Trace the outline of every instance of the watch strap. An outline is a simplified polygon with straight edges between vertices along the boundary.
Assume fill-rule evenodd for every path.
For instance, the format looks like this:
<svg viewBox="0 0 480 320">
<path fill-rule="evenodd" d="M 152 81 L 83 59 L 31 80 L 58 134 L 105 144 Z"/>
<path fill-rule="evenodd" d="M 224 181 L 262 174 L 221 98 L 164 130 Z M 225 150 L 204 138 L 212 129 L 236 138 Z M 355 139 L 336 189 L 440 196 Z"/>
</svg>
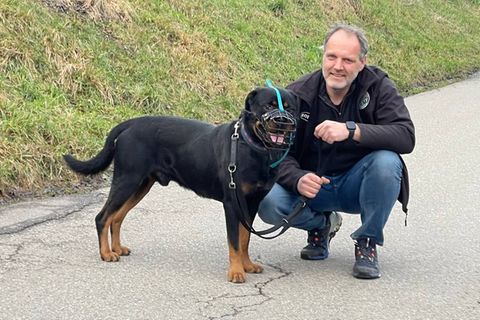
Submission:
<svg viewBox="0 0 480 320">
<path fill-rule="evenodd" d="M 351 121 L 347 121 L 346 124 L 346 126 L 349 132 L 348 140 L 352 140 L 356 129 L 356 125 L 355 122 Z"/>
</svg>

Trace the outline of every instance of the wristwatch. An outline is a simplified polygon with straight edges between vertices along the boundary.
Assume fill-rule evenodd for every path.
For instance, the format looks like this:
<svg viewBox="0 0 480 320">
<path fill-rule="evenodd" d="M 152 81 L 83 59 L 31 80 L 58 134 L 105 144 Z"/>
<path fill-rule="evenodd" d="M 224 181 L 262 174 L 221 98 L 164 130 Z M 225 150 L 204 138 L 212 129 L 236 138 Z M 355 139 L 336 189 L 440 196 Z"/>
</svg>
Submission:
<svg viewBox="0 0 480 320">
<path fill-rule="evenodd" d="M 356 125 L 354 121 L 346 121 L 346 127 L 349 131 L 349 133 L 348 140 L 352 140 L 356 129 Z"/>
</svg>

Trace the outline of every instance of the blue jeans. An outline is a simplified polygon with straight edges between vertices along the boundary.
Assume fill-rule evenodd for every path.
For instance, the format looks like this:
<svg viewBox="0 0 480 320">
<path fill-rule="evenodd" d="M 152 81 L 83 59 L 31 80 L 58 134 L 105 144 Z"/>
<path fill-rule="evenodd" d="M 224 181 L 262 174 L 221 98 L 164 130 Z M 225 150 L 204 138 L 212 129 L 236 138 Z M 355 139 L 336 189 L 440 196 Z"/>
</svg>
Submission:
<svg viewBox="0 0 480 320">
<path fill-rule="evenodd" d="M 303 212 L 292 221 L 292 226 L 300 229 L 311 230 L 324 227 L 326 223 L 326 215 L 322 212 L 329 211 L 336 211 L 360 214 L 362 226 L 351 234 L 352 239 L 373 238 L 378 245 L 384 245 L 383 229 L 400 191 L 402 171 L 402 163 L 397 153 L 385 150 L 379 150 L 370 153 L 360 160 L 350 169 L 342 175 L 334 176 L 326 176 L 331 182 L 327 185 L 323 185 L 315 197 L 308 200 Z M 290 214 L 300 198 L 297 194 L 285 190 L 282 186 L 275 184 L 271 190 L 260 204 L 258 215 L 266 223 L 275 224 Z"/>
</svg>

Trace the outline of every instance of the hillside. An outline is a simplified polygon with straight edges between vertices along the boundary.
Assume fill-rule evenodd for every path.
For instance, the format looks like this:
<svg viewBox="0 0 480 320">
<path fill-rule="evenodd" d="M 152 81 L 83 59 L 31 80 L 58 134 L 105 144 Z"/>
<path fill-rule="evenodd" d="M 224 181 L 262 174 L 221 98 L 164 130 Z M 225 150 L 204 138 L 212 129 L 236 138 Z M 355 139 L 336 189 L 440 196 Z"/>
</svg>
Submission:
<svg viewBox="0 0 480 320">
<path fill-rule="evenodd" d="M 1 0 L 0 9 L 0 198 L 11 198 L 29 192 L 40 194 L 62 190 L 69 192 L 79 184 L 78 177 L 67 170 L 60 155 L 71 152 L 80 158 L 91 157 L 102 147 L 104 138 L 112 126 L 125 119 L 142 114 L 177 115 L 214 122 L 222 122 L 237 117 L 249 90 L 269 78 L 282 87 L 305 73 L 318 68 L 321 60 L 320 45 L 329 26 L 338 21 L 356 24 L 365 30 L 370 41 L 369 63 L 379 66 L 388 72 L 403 94 L 408 95 L 443 85 L 450 81 L 461 79 L 480 68 L 480 1 L 406 0 L 340 0 L 336 1 L 280 0 L 254 1 L 248 0 L 164 1 L 142 0 Z"/>
</svg>

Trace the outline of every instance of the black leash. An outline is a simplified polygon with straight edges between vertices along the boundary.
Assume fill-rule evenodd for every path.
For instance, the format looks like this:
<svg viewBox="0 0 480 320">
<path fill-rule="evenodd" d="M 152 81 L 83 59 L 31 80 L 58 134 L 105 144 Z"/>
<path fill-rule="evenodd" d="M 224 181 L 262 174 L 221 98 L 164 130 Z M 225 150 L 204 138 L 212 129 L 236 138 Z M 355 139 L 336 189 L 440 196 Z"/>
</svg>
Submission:
<svg viewBox="0 0 480 320">
<path fill-rule="evenodd" d="M 301 212 L 307 206 L 307 198 L 302 195 L 291 213 L 269 229 L 258 231 L 254 229 L 248 213 L 248 206 L 246 202 L 245 197 L 241 194 L 234 181 L 234 175 L 237 169 L 236 162 L 236 158 L 239 136 L 238 132 L 240 125 L 240 121 L 237 121 L 234 126 L 234 132 L 231 137 L 231 143 L 230 162 L 228 168 L 230 176 L 230 181 L 229 186 L 237 202 L 240 213 L 239 215 L 239 219 L 243 226 L 251 233 L 253 233 L 264 239 L 273 239 L 281 235 L 292 226 L 292 222 Z M 325 173 L 326 165 L 329 161 L 321 161 L 321 157 L 320 155 L 323 144 L 320 140 L 321 145 L 319 151 L 319 157 L 318 159 L 319 163 L 317 175 L 321 176 Z M 334 147 L 329 155 L 326 160 L 330 160 L 336 154 L 336 147 Z M 270 236 L 265 236 L 281 229 L 276 235 Z"/>
<path fill-rule="evenodd" d="M 249 223 L 250 218 L 248 214 L 248 206 L 246 202 L 245 197 L 241 194 L 234 181 L 234 175 L 237 169 L 236 162 L 236 158 L 238 145 L 239 135 L 238 131 L 240 126 L 240 121 L 237 121 L 234 126 L 234 132 L 231 137 L 231 143 L 230 162 L 228 168 L 230 176 L 229 188 L 231 189 L 235 199 L 237 200 L 238 208 L 240 212 L 239 219 L 242 224 L 249 232 L 253 233 L 262 238 L 267 239 L 272 239 L 277 237 L 284 233 L 287 229 L 291 227 L 291 222 L 302 210 L 306 205 L 306 198 L 302 196 L 301 200 L 290 214 L 280 222 L 268 229 L 260 231 L 255 230 L 250 222 Z M 265 236 L 276 231 L 283 227 L 283 229 L 277 234 L 273 236 Z"/>
</svg>

